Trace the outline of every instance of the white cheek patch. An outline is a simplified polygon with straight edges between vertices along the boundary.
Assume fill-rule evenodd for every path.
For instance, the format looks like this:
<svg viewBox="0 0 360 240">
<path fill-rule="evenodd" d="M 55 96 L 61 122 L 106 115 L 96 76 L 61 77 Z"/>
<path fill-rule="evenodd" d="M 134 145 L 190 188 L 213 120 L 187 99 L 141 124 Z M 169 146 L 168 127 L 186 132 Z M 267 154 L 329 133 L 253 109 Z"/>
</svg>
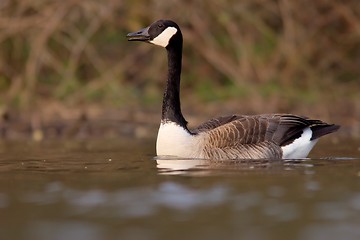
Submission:
<svg viewBox="0 0 360 240">
<path fill-rule="evenodd" d="M 153 39 L 154 40 L 149 41 L 150 43 L 164 47 L 166 47 L 168 45 L 169 41 L 170 40 L 172 36 L 176 34 L 177 30 L 175 27 L 167 27 L 163 32 Z"/>
</svg>

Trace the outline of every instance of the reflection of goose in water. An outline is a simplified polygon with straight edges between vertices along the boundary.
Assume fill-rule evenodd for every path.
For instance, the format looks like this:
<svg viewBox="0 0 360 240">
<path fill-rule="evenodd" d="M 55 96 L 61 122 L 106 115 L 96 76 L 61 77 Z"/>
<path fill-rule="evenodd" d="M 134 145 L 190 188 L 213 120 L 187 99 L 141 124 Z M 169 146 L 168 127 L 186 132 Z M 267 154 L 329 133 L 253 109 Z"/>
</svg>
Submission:
<svg viewBox="0 0 360 240">
<path fill-rule="evenodd" d="M 305 169 L 313 169 L 315 160 L 319 165 L 322 161 L 329 162 L 328 160 L 318 159 L 291 159 L 287 160 L 277 159 L 230 159 L 224 160 L 202 159 L 184 159 L 172 157 L 156 157 L 157 167 L 159 171 L 159 174 L 166 175 L 186 175 L 197 176 L 233 174 L 246 173 L 249 171 L 253 173 L 258 172 L 256 173 L 262 174 L 271 172 L 275 173 L 279 172 L 282 173 L 290 171 L 294 173 L 297 170 L 303 171 Z"/>
<path fill-rule="evenodd" d="M 163 100 L 162 117 L 157 139 L 157 156 L 176 156 L 188 158 L 217 159 L 233 159 L 237 158 L 248 159 L 266 158 L 270 159 L 291 158 L 305 158 L 321 136 L 337 131 L 340 126 L 289 114 L 269 114 L 249 116 L 243 115 L 233 115 L 213 119 L 192 130 L 187 128 L 187 122 L 182 115 L 180 105 L 180 80 L 182 60 L 182 48 L 183 38 L 179 26 L 171 20 L 160 20 L 137 32 L 127 34 L 129 41 L 145 41 L 166 48 L 168 55 L 168 77 Z"/>
<path fill-rule="evenodd" d="M 156 160 L 157 164 L 157 168 L 158 168 L 160 172 L 168 174 L 176 174 L 181 173 L 181 171 L 200 169 L 205 169 L 209 167 L 209 160 L 203 159 L 183 159 L 172 157 L 157 157 Z"/>
</svg>

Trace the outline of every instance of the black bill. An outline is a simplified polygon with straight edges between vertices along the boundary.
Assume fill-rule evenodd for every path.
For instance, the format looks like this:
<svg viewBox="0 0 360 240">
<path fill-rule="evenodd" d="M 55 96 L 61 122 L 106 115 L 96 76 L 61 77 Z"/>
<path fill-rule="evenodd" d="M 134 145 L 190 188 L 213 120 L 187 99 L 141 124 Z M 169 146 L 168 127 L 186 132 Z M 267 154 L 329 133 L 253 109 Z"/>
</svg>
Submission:
<svg viewBox="0 0 360 240">
<path fill-rule="evenodd" d="M 142 29 L 136 32 L 130 33 L 128 33 L 126 37 L 128 38 L 128 41 L 146 41 L 150 40 L 150 36 L 148 32 L 149 28 L 149 27 Z"/>
</svg>

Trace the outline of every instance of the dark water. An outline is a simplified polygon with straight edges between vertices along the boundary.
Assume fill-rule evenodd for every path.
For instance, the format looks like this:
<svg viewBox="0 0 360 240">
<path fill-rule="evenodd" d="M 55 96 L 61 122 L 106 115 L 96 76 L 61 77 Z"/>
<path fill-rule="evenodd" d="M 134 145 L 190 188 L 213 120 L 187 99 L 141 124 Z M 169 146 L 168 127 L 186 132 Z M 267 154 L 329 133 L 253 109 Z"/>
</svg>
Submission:
<svg viewBox="0 0 360 240">
<path fill-rule="evenodd" d="M 0 143 L 0 239 L 69 240 L 132 239 L 136 240 L 149 239 L 236 239 L 263 240 L 270 239 L 283 240 L 294 239 L 305 240 L 360 239 L 360 145 L 359 141 L 321 142 L 313 151 L 311 159 L 288 161 L 260 161 L 196 162 L 189 160 L 164 159 L 154 160 L 154 141 L 117 140 L 70 142 L 16 143 L 5 142 Z"/>
</svg>

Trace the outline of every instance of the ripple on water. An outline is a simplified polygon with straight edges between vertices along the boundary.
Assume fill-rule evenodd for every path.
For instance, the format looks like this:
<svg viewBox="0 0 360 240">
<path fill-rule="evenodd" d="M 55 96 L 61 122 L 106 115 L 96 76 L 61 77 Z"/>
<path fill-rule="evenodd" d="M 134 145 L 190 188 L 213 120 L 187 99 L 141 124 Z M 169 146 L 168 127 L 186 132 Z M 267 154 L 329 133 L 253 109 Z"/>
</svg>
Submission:
<svg viewBox="0 0 360 240">
<path fill-rule="evenodd" d="M 335 223 L 314 224 L 305 228 L 300 235 L 300 240 L 337 240 L 341 239 L 352 240 L 360 240 L 360 231 L 359 224 L 343 222 L 333 222 Z"/>
<path fill-rule="evenodd" d="M 167 208 L 179 211 L 188 211 L 201 208 L 209 207 L 222 204 L 227 200 L 228 194 L 228 189 L 222 185 L 218 185 L 205 189 L 195 189 L 187 187 L 184 185 L 173 182 L 164 182 L 160 184 L 155 188 L 151 188 L 145 187 L 122 189 L 118 191 L 110 192 L 101 189 L 83 190 L 76 190 L 67 187 L 58 182 L 54 182 L 47 184 L 43 192 L 29 192 L 21 197 L 22 202 L 40 205 L 48 205 L 63 201 L 71 208 L 70 212 L 73 214 L 83 214 L 95 210 L 97 215 L 117 214 L 117 217 L 141 217 L 153 215 L 159 208 Z M 3 197 L 4 203 L 7 198 Z M 0 194 L 0 205 L 2 199 Z M 108 210 L 112 211 L 110 214 Z"/>
<path fill-rule="evenodd" d="M 0 193 L 0 208 L 7 208 L 9 205 L 9 197 L 5 194 L 4 193 Z"/>
<path fill-rule="evenodd" d="M 28 239 L 32 239 L 43 240 L 47 239 L 58 240 L 70 239 L 83 240 L 97 240 L 101 239 L 106 235 L 105 230 L 98 225 L 99 224 L 86 223 L 78 221 L 33 221 L 28 227 L 27 232 L 26 230 Z"/>
</svg>

